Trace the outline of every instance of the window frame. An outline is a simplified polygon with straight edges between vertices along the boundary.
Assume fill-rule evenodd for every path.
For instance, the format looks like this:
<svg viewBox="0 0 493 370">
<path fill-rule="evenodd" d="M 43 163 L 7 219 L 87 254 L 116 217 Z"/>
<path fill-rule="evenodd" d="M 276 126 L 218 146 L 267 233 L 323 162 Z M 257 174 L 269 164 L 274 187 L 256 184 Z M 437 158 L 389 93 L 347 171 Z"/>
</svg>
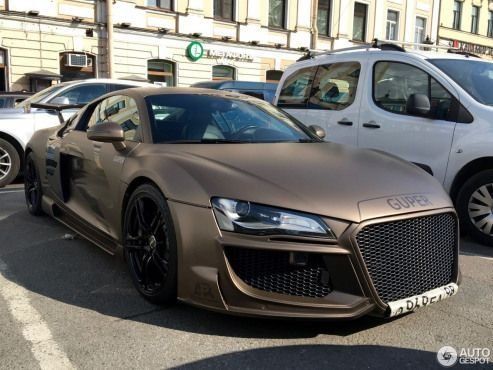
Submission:
<svg viewBox="0 0 493 370">
<path fill-rule="evenodd" d="M 269 5 L 268 9 L 269 13 L 268 14 L 268 28 L 283 30 L 287 30 L 287 10 L 288 0 L 279 0 L 282 1 L 282 10 L 281 25 L 274 25 L 270 23 L 270 5 L 272 0 L 269 0 L 268 5 Z"/>
<path fill-rule="evenodd" d="M 146 0 L 145 5 L 145 7 L 153 9 L 158 9 L 172 11 L 174 10 L 175 1 L 173 0 L 169 0 L 170 2 L 170 6 L 168 7 L 162 6 L 161 3 L 164 0 L 156 0 L 156 5 L 149 5 L 147 1 L 148 0 Z"/>
<path fill-rule="evenodd" d="M 266 83 L 279 83 L 279 82 L 281 79 L 284 72 L 285 71 L 274 69 L 270 69 L 265 71 L 265 75 Z M 268 79 L 268 73 L 274 73 L 272 72 L 279 73 L 280 71 L 280 77 L 278 80 Z"/>
<path fill-rule="evenodd" d="M 237 77 L 237 69 L 236 67 L 224 64 L 218 64 L 212 66 L 212 80 L 215 81 L 236 81 Z M 214 68 L 216 68 L 217 67 L 225 67 L 228 69 L 232 70 L 233 74 L 232 79 L 228 79 L 214 78 Z"/>
<path fill-rule="evenodd" d="M 422 43 L 425 41 L 426 37 L 426 31 L 428 20 L 426 17 L 418 16 L 416 16 L 415 23 L 415 35 L 414 40 L 415 38 L 415 43 Z M 418 29 L 421 30 L 422 30 L 423 36 L 422 40 L 417 40 L 416 37 L 418 33 Z M 417 20 L 419 19 L 424 21 L 423 26 L 424 27 L 418 27 L 417 24 Z"/>
<path fill-rule="evenodd" d="M 471 33 L 476 34 L 480 33 L 479 32 L 479 25 L 480 11 L 480 7 L 473 5 L 472 4 L 471 21 Z"/>
<path fill-rule="evenodd" d="M 293 75 L 300 73 L 300 71 L 308 70 L 312 69 L 311 81 L 307 87 L 308 91 L 309 91 L 308 96 L 303 103 L 289 104 L 283 103 L 279 103 L 279 99 L 281 98 L 281 93 L 283 89 L 285 80 L 285 78 L 281 87 L 277 101 L 276 106 L 282 109 L 298 109 L 302 108 L 304 109 L 308 109 L 308 101 L 311 95 L 313 88 L 313 83 L 318 71 L 319 65 L 314 65 L 312 66 L 308 66 L 301 68 L 297 70 L 289 76 L 287 78 Z"/>
<path fill-rule="evenodd" d="M 229 22 L 235 22 L 236 20 L 236 9 L 237 3 L 236 5 L 237 0 L 213 0 L 213 17 L 215 20 Z M 222 14 L 218 15 L 216 13 L 216 1 L 220 2 L 221 6 L 221 11 L 224 7 L 224 2 L 229 1 L 231 1 L 231 15 L 230 13 L 231 18 L 225 17 L 222 16 L 223 11 L 219 12 Z"/>
<path fill-rule="evenodd" d="M 364 42 L 366 41 L 368 24 L 368 12 L 369 8 L 367 3 L 360 2 L 356 1 L 355 3 L 354 1 L 353 14 L 353 25 L 352 36 L 352 40 L 357 41 Z M 354 36 L 354 17 L 357 5 L 359 5 L 364 6 L 365 10 L 364 22 L 363 23 L 362 38 L 357 40 Z"/>
<path fill-rule="evenodd" d="M 326 20 L 327 28 L 325 32 L 321 33 L 318 24 L 318 15 L 320 12 L 321 4 L 320 0 L 318 1 L 317 12 L 317 25 L 318 35 L 319 35 L 327 37 L 331 37 L 331 22 L 333 2 L 332 0 L 327 0 L 327 8 L 326 6 L 327 12 L 327 16 Z M 321 9 L 325 9 L 325 5 Z"/>
<path fill-rule="evenodd" d="M 170 86 L 165 86 L 168 87 L 173 87 L 177 86 L 176 75 L 176 62 L 166 59 L 161 59 L 157 58 L 159 59 L 148 59 L 147 62 L 147 77 L 150 82 L 154 84 L 154 82 L 164 82 L 162 81 L 153 81 L 150 79 L 150 75 L 159 76 L 169 76 L 169 74 L 167 75 L 164 71 L 157 73 L 149 73 L 150 69 L 149 68 L 149 63 L 152 62 L 162 62 L 170 64 L 172 68 L 171 76 L 172 78 L 172 85 Z"/>
<path fill-rule="evenodd" d="M 453 94 L 439 81 L 435 78 L 427 71 L 415 65 L 406 62 L 391 60 L 378 60 L 373 63 L 372 70 L 371 82 L 372 86 L 372 101 L 375 107 L 385 112 L 390 114 L 394 114 L 411 117 L 424 119 L 432 121 L 437 120 L 455 123 L 459 123 L 459 119 L 458 114 L 461 109 L 465 109 L 460 102 L 457 97 Z M 375 98 L 375 69 L 378 63 L 387 63 L 402 64 L 419 70 L 428 75 L 428 97 L 431 103 L 431 78 L 448 93 L 451 97 L 451 110 L 450 115 L 453 117 L 450 119 L 440 119 L 433 117 L 426 116 L 412 115 L 407 113 L 395 112 L 385 109 L 379 105 Z"/>
<path fill-rule="evenodd" d="M 399 39 L 399 30 L 400 12 L 396 10 L 392 9 L 387 9 L 386 30 L 386 39 L 389 40 L 395 41 Z M 394 13 L 396 16 L 396 21 L 389 20 L 389 17 L 390 13 Z M 391 38 L 391 33 L 390 35 L 391 27 L 394 26 L 394 31 L 395 35 L 393 36 L 396 38 Z"/>
<path fill-rule="evenodd" d="M 452 28 L 456 30 L 460 30 L 461 29 L 462 17 L 462 7 L 463 5 L 461 1 L 459 1 L 455 0 L 453 6 L 453 13 Z M 458 9 L 454 9 L 457 4 Z"/>
</svg>

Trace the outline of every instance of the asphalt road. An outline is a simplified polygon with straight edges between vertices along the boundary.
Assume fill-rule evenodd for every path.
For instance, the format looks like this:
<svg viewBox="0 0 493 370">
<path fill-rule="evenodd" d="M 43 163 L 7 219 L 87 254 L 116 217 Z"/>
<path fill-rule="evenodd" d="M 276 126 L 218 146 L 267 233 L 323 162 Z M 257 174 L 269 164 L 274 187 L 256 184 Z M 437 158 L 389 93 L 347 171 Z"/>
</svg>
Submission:
<svg viewBox="0 0 493 370">
<path fill-rule="evenodd" d="M 466 240 L 462 241 L 460 262 L 464 283 L 456 296 L 415 313 L 392 320 L 365 318 L 350 322 L 315 322 L 242 318 L 214 313 L 181 304 L 167 309 L 151 305 L 142 299 L 133 288 L 123 262 L 82 239 L 67 240 L 63 237 L 71 231 L 48 217 L 34 218 L 26 212 L 21 185 L 0 189 L 0 368 L 52 369 L 59 368 L 100 369 L 134 368 L 147 369 L 170 368 L 325 368 L 440 368 L 436 359 L 437 350 L 445 345 L 461 348 L 489 348 L 493 353 L 493 248 L 484 247 Z"/>
</svg>

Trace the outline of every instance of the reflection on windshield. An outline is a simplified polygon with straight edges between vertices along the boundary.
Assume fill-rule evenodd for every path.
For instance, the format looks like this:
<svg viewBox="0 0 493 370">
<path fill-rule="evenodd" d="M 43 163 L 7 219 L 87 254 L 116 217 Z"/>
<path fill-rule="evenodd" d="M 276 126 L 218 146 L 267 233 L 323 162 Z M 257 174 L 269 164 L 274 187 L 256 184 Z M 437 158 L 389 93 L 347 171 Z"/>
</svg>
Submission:
<svg viewBox="0 0 493 370">
<path fill-rule="evenodd" d="M 21 102 L 16 105 L 16 108 L 21 108 L 29 104 L 33 103 L 37 103 L 41 102 L 44 98 L 61 89 L 66 85 L 64 84 L 58 84 L 47 88 L 33 95 L 27 99 Z"/>
<path fill-rule="evenodd" d="M 153 95 L 147 98 L 151 119 L 151 125 L 154 142 L 159 143 L 245 143 L 268 142 L 295 142 L 318 141 L 290 117 L 277 108 L 268 103 L 261 100 L 204 95 L 187 95 L 183 94 L 175 95 Z"/>
<path fill-rule="evenodd" d="M 467 59 L 468 60 L 446 59 L 432 59 L 428 61 L 439 68 L 444 72 L 472 96 L 476 100 L 481 103 L 487 105 L 493 105 L 493 63 L 482 61 Z"/>
</svg>

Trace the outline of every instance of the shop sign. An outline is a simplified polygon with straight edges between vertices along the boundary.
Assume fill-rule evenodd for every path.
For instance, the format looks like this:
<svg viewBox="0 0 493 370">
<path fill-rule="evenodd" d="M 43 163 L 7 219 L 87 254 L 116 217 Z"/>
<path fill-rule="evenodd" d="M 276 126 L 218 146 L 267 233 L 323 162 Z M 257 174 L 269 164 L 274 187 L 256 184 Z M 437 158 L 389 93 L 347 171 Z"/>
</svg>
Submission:
<svg viewBox="0 0 493 370">
<path fill-rule="evenodd" d="M 186 50 L 187 54 L 187 55 L 192 61 L 196 61 L 203 57 L 204 51 L 203 45 L 200 42 L 194 41 L 188 45 Z"/>
<path fill-rule="evenodd" d="M 454 40 L 448 43 L 452 46 L 452 47 L 460 49 L 462 51 L 471 53 L 476 54 L 480 54 L 484 55 L 493 56 L 493 47 L 464 42 L 458 40 Z"/>
<path fill-rule="evenodd" d="M 231 59 L 241 61 L 239 60 L 246 61 L 253 61 L 253 56 L 250 54 L 246 52 L 227 51 L 215 49 L 208 49 L 207 52 L 207 57 L 210 58 Z"/>
</svg>

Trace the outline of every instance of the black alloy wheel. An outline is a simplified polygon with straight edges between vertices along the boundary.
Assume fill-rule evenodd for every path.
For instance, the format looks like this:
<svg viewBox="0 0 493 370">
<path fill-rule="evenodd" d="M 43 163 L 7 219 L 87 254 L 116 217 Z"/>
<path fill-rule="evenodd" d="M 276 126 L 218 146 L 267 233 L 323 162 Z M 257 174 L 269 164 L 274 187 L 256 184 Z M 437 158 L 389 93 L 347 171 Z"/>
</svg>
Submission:
<svg viewBox="0 0 493 370">
<path fill-rule="evenodd" d="M 24 183 L 26 203 L 28 210 L 32 215 L 39 216 L 43 214 L 42 205 L 42 190 L 40 178 L 39 174 L 34 161 L 33 153 L 32 152 L 28 154 L 26 160 L 24 174 Z"/>
<path fill-rule="evenodd" d="M 176 301 L 177 269 L 177 246 L 172 219 L 165 199 L 158 189 L 151 185 L 145 184 L 137 188 L 130 197 L 126 208 L 123 228 L 124 246 L 124 253 L 134 284 L 141 295 L 151 302 L 157 304 L 171 304 Z"/>
</svg>

